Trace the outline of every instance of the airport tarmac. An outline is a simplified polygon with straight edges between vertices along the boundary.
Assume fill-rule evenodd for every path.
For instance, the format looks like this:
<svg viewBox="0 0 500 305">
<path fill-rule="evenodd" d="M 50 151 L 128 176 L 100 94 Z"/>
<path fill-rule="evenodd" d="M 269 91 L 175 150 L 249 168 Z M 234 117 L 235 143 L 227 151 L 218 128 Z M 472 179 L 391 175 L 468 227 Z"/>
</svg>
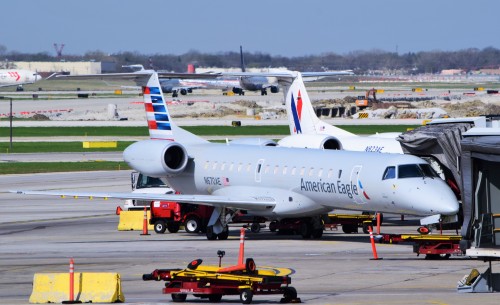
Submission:
<svg viewBox="0 0 500 305">
<path fill-rule="evenodd" d="M 114 214 L 116 206 L 122 203 L 115 200 L 62 199 L 53 197 L 19 195 L 5 192 L 14 189 L 67 189 L 83 191 L 129 191 L 130 171 L 59 173 L 0 176 L 0 304 L 28 304 L 34 273 L 67 272 L 70 257 L 75 259 L 75 272 L 116 272 L 121 274 L 123 291 L 127 304 L 171 304 L 171 296 L 160 293 L 164 282 L 143 282 L 141 276 L 158 268 L 184 268 L 192 259 L 203 258 L 205 264 L 218 264 L 217 249 L 227 251 L 222 264 L 236 264 L 239 245 L 239 227 L 231 227 L 229 240 L 223 241 L 209 241 L 202 235 L 182 233 L 141 235 L 138 231 L 117 231 L 118 217 Z M 245 256 L 254 258 L 257 265 L 293 268 L 295 272 L 292 276 L 292 284 L 304 304 L 498 304 L 498 294 L 459 294 L 456 290 L 457 282 L 474 267 L 483 272 L 487 267 L 485 263 L 464 257 L 453 257 L 448 260 L 427 260 L 412 253 L 412 245 L 377 244 L 378 255 L 383 260 L 371 260 L 372 256 L 368 234 L 345 234 L 340 231 L 326 231 L 321 240 L 305 240 L 297 236 L 277 235 L 264 229 L 260 234 L 247 233 Z M 383 233 L 414 233 L 418 222 L 409 216 L 403 224 L 398 216 L 384 215 Z M 261 296 L 256 295 L 253 304 L 278 304 L 282 295 Z M 238 296 L 223 296 L 222 304 L 240 304 Z M 186 305 L 207 303 L 189 296 Z M 499 262 L 493 264 L 493 270 L 499 271 Z"/>
</svg>

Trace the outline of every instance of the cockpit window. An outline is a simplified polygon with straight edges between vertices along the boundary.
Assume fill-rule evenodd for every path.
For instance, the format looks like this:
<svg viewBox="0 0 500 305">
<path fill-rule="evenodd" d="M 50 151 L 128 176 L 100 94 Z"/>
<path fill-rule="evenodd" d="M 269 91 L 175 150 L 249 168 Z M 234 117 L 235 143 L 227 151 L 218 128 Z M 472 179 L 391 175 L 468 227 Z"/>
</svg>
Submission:
<svg viewBox="0 0 500 305">
<path fill-rule="evenodd" d="M 420 178 L 428 177 L 435 178 L 433 177 L 438 177 L 437 173 L 427 164 L 408 164 L 406 165 L 402 165 L 398 166 L 398 178 L 409 178 L 422 177 Z"/>
<path fill-rule="evenodd" d="M 392 179 L 394 179 L 396 177 L 396 173 L 395 168 L 394 166 L 391 166 L 387 167 L 383 175 L 383 180 Z"/>
</svg>

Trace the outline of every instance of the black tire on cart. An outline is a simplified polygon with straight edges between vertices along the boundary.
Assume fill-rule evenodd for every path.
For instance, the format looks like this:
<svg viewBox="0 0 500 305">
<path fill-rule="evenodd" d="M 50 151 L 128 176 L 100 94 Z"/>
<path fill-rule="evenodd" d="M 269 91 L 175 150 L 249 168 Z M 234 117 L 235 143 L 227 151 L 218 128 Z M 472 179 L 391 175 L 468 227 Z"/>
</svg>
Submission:
<svg viewBox="0 0 500 305">
<path fill-rule="evenodd" d="M 210 294 L 208 297 L 209 301 L 213 303 L 217 303 L 221 301 L 222 297 L 222 294 Z"/>
<path fill-rule="evenodd" d="M 248 289 L 243 289 L 240 293 L 240 300 L 242 303 L 243 304 L 249 304 L 252 302 L 253 296 L 253 292 L 252 290 L 247 288 Z"/>
<path fill-rule="evenodd" d="M 363 233 L 368 234 L 369 234 L 369 228 L 370 224 L 366 223 L 363 223 L 362 227 Z"/>
<path fill-rule="evenodd" d="M 260 223 L 256 222 L 255 222 L 253 223 L 252 223 L 250 228 L 252 233 L 259 233 L 261 229 L 260 227 Z"/>
<path fill-rule="evenodd" d="M 247 273 L 251 274 L 255 273 L 256 269 L 256 265 L 253 259 L 254 258 L 247 258 L 246 261 L 245 265 L 245 269 L 247 272 Z"/>
<path fill-rule="evenodd" d="M 283 301 L 282 303 L 288 303 L 292 301 L 297 298 L 297 292 L 295 288 L 290 286 L 284 288 Z"/>
<path fill-rule="evenodd" d="M 179 223 L 171 222 L 170 222 L 167 224 L 167 228 L 170 233 L 176 233 L 178 232 L 180 228 L 180 224 Z"/>
<path fill-rule="evenodd" d="M 357 233 L 358 231 L 358 227 L 357 225 L 349 224 L 343 224 L 342 227 L 343 232 L 347 234 L 353 233 Z"/>
<path fill-rule="evenodd" d="M 171 296 L 173 302 L 185 302 L 186 298 L 187 298 L 187 294 L 180 294 L 172 293 Z"/>
<path fill-rule="evenodd" d="M 198 233 L 201 229 L 201 222 L 199 218 L 195 216 L 189 216 L 186 220 L 184 225 L 187 233 Z"/>
<path fill-rule="evenodd" d="M 162 220 L 157 220 L 154 224 L 154 231 L 159 234 L 163 234 L 166 230 L 167 228 L 165 222 Z"/>
<path fill-rule="evenodd" d="M 213 226 L 208 226 L 206 232 L 207 241 L 208 240 L 216 240 L 217 238 L 217 233 L 216 235 L 213 231 Z"/>
</svg>

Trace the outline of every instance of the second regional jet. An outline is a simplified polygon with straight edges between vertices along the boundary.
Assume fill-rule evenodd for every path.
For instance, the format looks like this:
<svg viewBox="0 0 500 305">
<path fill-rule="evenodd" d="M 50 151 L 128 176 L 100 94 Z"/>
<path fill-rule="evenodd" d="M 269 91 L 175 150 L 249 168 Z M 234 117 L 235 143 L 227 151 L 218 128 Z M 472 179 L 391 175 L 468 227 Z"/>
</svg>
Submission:
<svg viewBox="0 0 500 305">
<path fill-rule="evenodd" d="M 444 217 L 457 214 L 459 206 L 454 194 L 446 184 L 441 180 L 424 160 L 411 155 L 383 154 L 329 150 L 278 147 L 254 145 L 211 143 L 176 126 L 169 113 L 156 71 L 148 75 L 144 74 L 146 85 L 142 88 L 150 139 L 137 142 L 126 148 L 123 155 L 125 161 L 134 169 L 146 175 L 163 179 L 181 195 L 157 194 L 74 192 L 60 191 L 13 191 L 22 194 L 112 198 L 173 201 L 206 205 L 215 207 L 207 229 L 207 239 L 226 239 L 228 235 L 228 225 L 234 212 L 240 210 L 252 215 L 265 217 L 272 220 L 282 220 L 288 218 L 300 218 L 304 220 L 301 233 L 303 237 L 322 237 L 323 229 L 320 216 L 335 208 L 362 211 L 371 211 L 415 215 L 438 215 Z M 289 80 L 292 89 L 303 82 L 299 72 L 285 73 L 281 77 Z M 289 96 L 295 100 L 301 95 L 293 92 Z"/>
<path fill-rule="evenodd" d="M 315 148 L 323 148 L 326 143 L 333 149 L 341 149 L 355 151 L 392 153 L 403 153 L 401 145 L 396 139 L 397 135 L 393 133 L 376 134 L 371 136 L 359 136 L 329 124 L 319 119 L 316 114 L 313 108 L 309 97 L 302 82 L 294 82 L 285 93 L 286 108 L 291 136 L 286 137 L 278 143 L 281 146 L 292 147 Z"/>
</svg>

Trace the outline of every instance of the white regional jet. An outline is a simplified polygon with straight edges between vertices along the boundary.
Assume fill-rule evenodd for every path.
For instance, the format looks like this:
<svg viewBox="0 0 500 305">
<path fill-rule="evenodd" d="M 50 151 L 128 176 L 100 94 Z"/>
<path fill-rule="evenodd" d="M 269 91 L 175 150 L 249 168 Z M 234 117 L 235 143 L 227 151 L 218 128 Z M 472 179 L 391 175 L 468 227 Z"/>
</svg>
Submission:
<svg viewBox="0 0 500 305">
<path fill-rule="evenodd" d="M 323 229 L 319 216 L 335 208 L 362 211 L 371 211 L 415 215 L 456 215 L 459 207 L 455 196 L 448 186 L 436 175 L 427 162 L 415 156 L 395 154 L 383 154 L 334 150 L 275 147 L 251 145 L 211 143 L 176 126 L 171 119 L 156 72 L 147 76 L 147 85 L 143 87 L 143 93 L 150 139 L 136 142 L 124 150 L 124 160 L 134 169 L 146 175 L 163 179 L 182 195 L 156 194 L 72 192 L 62 191 L 12 191 L 21 194 L 111 198 L 173 201 L 214 206 L 215 210 L 209 222 L 207 239 L 226 239 L 228 235 L 227 225 L 231 220 L 232 211 L 243 210 L 250 214 L 276 220 L 288 218 L 306 218 L 301 233 L 304 237 L 321 237 Z M 281 74 L 282 79 L 287 79 L 291 85 L 287 89 L 303 86 L 300 72 Z M 298 96 L 293 93 L 287 95 L 296 100 Z M 304 88 L 303 95 L 307 94 Z"/>
<path fill-rule="evenodd" d="M 21 86 L 25 84 L 31 84 L 37 82 L 43 78 L 36 72 L 31 71 L 27 70 L 13 69 L 2 69 L 0 72 L 0 87 L 13 86 Z"/>
<path fill-rule="evenodd" d="M 383 133 L 370 136 L 359 136 L 329 124 L 319 119 L 316 114 L 312 106 L 309 96 L 305 92 L 305 87 L 298 81 L 292 84 L 290 88 L 285 94 L 286 109 L 288 117 L 291 136 L 285 138 L 278 142 L 279 146 L 310 148 L 323 148 L 323 145 L 328 145 L 332 149 L 340 149 L 356 151 L 399 153 L 403 153 L 400 143 L 395 139 L 400 133 Z"/>
</svg>

